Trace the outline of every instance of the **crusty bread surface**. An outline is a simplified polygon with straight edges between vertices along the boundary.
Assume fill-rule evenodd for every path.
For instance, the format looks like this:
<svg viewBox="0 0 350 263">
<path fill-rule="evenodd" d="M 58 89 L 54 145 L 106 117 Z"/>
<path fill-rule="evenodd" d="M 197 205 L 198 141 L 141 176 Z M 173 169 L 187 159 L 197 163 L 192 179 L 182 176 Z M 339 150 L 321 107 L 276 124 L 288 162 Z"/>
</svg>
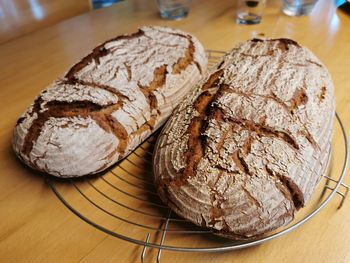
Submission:
<svg viewBox="0 0 350 263">
<path fill-rule="evenodd" d="M 127 155 L 155 130 L 162 125 L 175 107 L 201 78 L 207 67 L 207 60 L 204 49 L 195 37 L 181 31 L 163 27 L 143 27 L 136 33 L 117 37 L 100 45 L 69 70 L 64 76 L 57 79 L 42 92 L 18 121 L 13 134 L 13 149 L 23 162 L 35 169 L 60 177 L 74 177 L 97 173 L 102 171 Z"/>
<path fill-rule="evenodd" d="M 235 239 L 244 239 L 255 238 L 290 222 L 294 217 L 296 211 L 307 203 L 326 168 L 330 152 L 335 106 L 333 83 L 325 66 L 307 49 L 288 39 L 273 39 L 267 40 L 253 39 L 238 45 L 217 64 L 184 102 L 179 105 L 161 133 L 156 144 L 153 163 L 155 185 L 162 200 L 172 208 L 176 213 L 200 226 L 208 227 L 218 234 Z"/>
</svg>

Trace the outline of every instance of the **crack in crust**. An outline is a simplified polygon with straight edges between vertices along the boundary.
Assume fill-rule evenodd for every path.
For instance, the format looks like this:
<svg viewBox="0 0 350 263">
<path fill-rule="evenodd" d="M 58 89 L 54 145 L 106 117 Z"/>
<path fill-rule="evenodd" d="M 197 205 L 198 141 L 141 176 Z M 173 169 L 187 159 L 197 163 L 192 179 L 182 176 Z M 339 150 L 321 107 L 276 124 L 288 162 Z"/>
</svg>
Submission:
<svg viewBox="0 0 350 263">
<path fill-rule="evenodd" d="M 239 150 L 234 153 L 234 157 L 233 158 L 236 163 L 236 164 L 241 170 L 243 172 L 251 176 L 252 176 L 252 174 L 249 169 L 249 167 L 245 160 L 243 155 L 242 154 Z"/>
<path fill-rule="evenodd" d="M 149 85 L 150 86 L 142 86 L 142 85 L 138 83 L 138 85 L 140 89 L 148 101 L 151 109 L 152 110 L 157 108 L 157 101 L 156 97 L 153 92 L 158 88 L 163 86 L 166 82 L 166 77 L 167 73 L 168 73 L 166 69 L 167 65 L 162 66 L 155 69 L 153 75 L 154 75 L 153 79 Z"/>
<path fill-rule="evenodd" d="M 239 125 L 244 128 L 252 132 L 254 132 L 259 136 L 273 137 L 281 139 L 289 145 L 296 150 L 299 150 L 299 146 L 295 138 L 286 132 L 276 130 L 271 127 L 269 127 L 259 123 L 253 123 L 255 122 L 249 120 L 239 119 L 228 118 L 228 120 Z"/>
<path fill-rule="evenodd" d="M 304 89 L 297 89 L 294 93 L 292 98 L 289 100 L 290 106 L 289 106 L 291 113 L 301 105 L 305 105 L 307 103 L 308 99 L 308 98 Z"/>
<path fill-rule="evenodd" d="M 243 191 L 246 195 L 249 200 L 251 200 L 254 205 L 259 208 L 262 208 L 262 206 L 258 200 L 243 186 L 241 187 Z"/>
<path fill-rule="evenodd" d="M 88 64 L 94 60 L 98 65 L 99 63 L 99 59 L 104 56 L 110 53 L 111 52 L 104 47 L 107 43 L 108 43 L 123 39 L 129 39 L 139 37 L 146 34 L 140 28 L 138 31 L 132 34 L 119 36 L 115 38 L 109 40 L 105 42 L 93 49 L 92 53 L 84 57 L 81 61 L 76 64 L 69 70 L 65 76 L 68 80 L 69 79 L 75 78 L 75 73 L 79 71 L 83 68 L 87 66 Z"/>
<path fill-rule="evenodd" d="M 299 146 L 295 138 L 291 135 L 284 131 L 275 130 L 274 128 L 265 125 L 263 119 L 261 123 L 256 123 L 250 120 L 239 118 L 234 118 L 226 116 L 222 111 L 222 109 L 218 108 L 214 105 L 211 110 L 211 115 L 209 116 L 210 120 L 212 118 L 221 120 L 233 123 L 251 132 L 255 132 L 258 137 L 264 136 L 278 138 L 284 141 L 294 149 L 299 151 Z M 252 142 L 251 139 L 252 139 L 250 134 L 249 139 L 246 143 L 244 147 L 245 151 L 249 149 Z"/>
<path fill-rule="evenodd" d="M 207 90 L 218 85 L 221 77 L 222 77 L 224 73 L 224 69 L 221 69 L 211 74 L 207 81 L 203 84 L 201 89 L 203 90 Z"/>
<path fill-rule="evenodd" d="M 119 98 L 118 99 L 123 101 L 128 100 L 129 102 L 129 98 L 128 97 L 123 95 L 123 94 L 114 88 L 107 85 L 104 85 L 92 82 L 85 81 L 78 79 L 74 78 L 63 80 L 62 81 L 63 84 L 68 84 L 73 85 L 80 84 L 78 85 L 88 86 L 93 88 L 102 89 L 107 91 L 115 95 Z"/>
<path fill-rule="evenodd" d="M 96 104 L 90 101 L 76 101 L 72 102 L 50 101 L 45 104 L 45 108 L 41 107 L 43 98 L 39 97 L 34 101 L 34 108 L 38 116 L 33 122 L 26 135 L 24 140 L 25 142 L 22 149 L 22 154 L 29 156 L 35 142 L 40 135 L 41 130 L 47 120 L 51 118 L 80 117 L 85 118 L 90 117 L 96 121 L 99 126 L 107 132 L 113 133 L 121 142 L 118 147 L 121 152 L 125 150 L 127 138 L 127 133 L 124 127 L 109 114 L 123 106 L 123 102 L 119 101 L 115 104 L 103 106 Z"/>
<path fill-rule="evenodd" d="M 282 106 L 285 111 L 289 114 L 292 119 L 300 119 L 294 115 L 295 110 L 300 106 L 307 104 L 308 98 L 304 89 L 298 89 L 294 92 L 293 96 L 289 101 L 285 102 L 278 98 L 275 94 L 267 95 L 256 94 L 250 93 L 246 93 L 239 91 L 235 90 L 230 86 L 226 84 L 220 84 L 220 87 L 218 91 L 218 98 L 225 96 L 225 93 L 234 93 L 247 98 L 254 96 L 260 97 L 269 100 L 269 99 L 274 101 L 281 106 Z M 313 137 L 308 130 L 304 124 L 300 121 L 302 124 L 304 130 L 300 132 L 309 142 L 315 149 L 319 147 Z M 281 136 L 287 138 L 288 141 L 292 142 L 294 141 L 293 145 L 297 145 L 296 140 L 291 136 L 286 133 L 283 134 L 286 134 Z M 260 123 L 264 124 L 265 120 L 263 118 Z"/>
<path fill-rule="evenodd" d="M 326 93 L 326 88 L 324 85 L 321 89 L 321 91 L 319 95 L 318 96 L 320 102 L 321 102 L 325 99 Z"/>
<path fill-rule="evenodd" d="M 249 41 L 256 43 L 259 42 L 273 42 L 278 41 L 278 43 L 277 48 L 278 48 L 283 51 L 288 51 L 289 49 L 288 45 L 289 46 L 290 45 L 298 47 L 300 47 L 300 46 L 297 42 L 290 39 L 285 38 L 273 39 L 266 39 L 262 40 L 262 39 L 255 38 Z"/>
<path fill-rule="evenodd" d="M 186 162 L 187 164 L 183 174 L 185 179 L 192 176 L 198 163 L 203 156 L 204 152 L 204 143 L 201 136 L 202 132 L 205 128 L 206 124 L 205 123 L 205 117 L 207 112 L 210 107 L 210 105 L 214 98 L 214 95 L 207 91 L 205 91 L 198 97 L 194 103 L 194 107 L 200 115 L 192 119 L 188 128 L 188 134 L 190 134 L 188 144 L 188 150 L 185 154 Z"/>
<path fill-rule="evenodd" d="M 302 207 L 304 206 L 304 200 L 302 192 L 300 190 L 296 184 L 290 179 L 280 174 L 276 173 L 272 170 L 266 165 L 265 165 L 264 169 L 271 177 L 275 178 L 276 182 L 276 187 L 278 184 L 278 189 L 283 193 L 285 197 L 291 201 L 294 205 L 295 209 L 298 210 Z"/>
<path fill-rule="evenodd" d="M 180 171 L 181 175 L 171 180 L 161 180 L 163 185 L 173 185 L 179 187 L 185 184 L 187 179 L 193 176 L 199 161 L 203 157 L 204 151 L 204 147 L 201 133 L 205 125 L 205 121 L 206 113 L 214 97 L 214 94 L 212 94 L 208 91 L 205 91 L 198 97 L 194 103 L 194 108 L 199 112 L 199 116 L 193 118 L 190 123 L 187 129 L 187 133 L 190 134 L 188 142 L 188 151 L 184 154 L 186 162 L 186 167 Z"/>
<path fill-rule="evenodd" d="M 272 95 L 265 95 L 254 93 L 245 93 L 238 90 L 235 90 L 234 88 L 227 84 L 220 84 L 220 88 L 219 93 L 220 91 L 221 96 L 225 96 L 225 93 L 234 93 L 245 97 L 248 98 L 252 96 L 255 96 L 263 98 L 272 100 L 283 107 L 286 111 L 292 115 L 294 114 L 294 112 L 299 106 L 304 105 L 307 103 L 308 99 L 307 95 L 304 89 L 298 89 L 294 92 L 293 96 L 290 100 L 285 102 L 279 98 L 273 93 L 270 94 Z"/>
</svg>

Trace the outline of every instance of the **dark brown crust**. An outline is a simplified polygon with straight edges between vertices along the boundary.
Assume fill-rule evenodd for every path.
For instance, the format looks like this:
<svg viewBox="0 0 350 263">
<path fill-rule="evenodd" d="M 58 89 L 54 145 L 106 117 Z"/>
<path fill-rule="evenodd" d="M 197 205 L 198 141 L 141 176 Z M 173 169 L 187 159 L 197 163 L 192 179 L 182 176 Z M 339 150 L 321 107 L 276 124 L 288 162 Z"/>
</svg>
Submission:
<svg viewBox="0 0 350 263">
<path fill-rule="evenodd" d="M 265 170 L 271 177 L 275 178 L 276 183 L 276 187 L 278 184 L 278 189 L 283 193 L 286 198 L 293 202 L 295 209 L 298 210 L 302 207 L 304 206 L 304 200 L 303 195 L 299 188 L 288 178 L 285 176 L 278 174 L 274 172 L 266 166 L 265 165 Z"/>
<path fill-rule="evenodd" d="M 294 41 L 289 39 L 281 38 L 279 39 L 274 39 L 279 41 L 278 48 L 282 50 L 283 51 L 287 51 L 289 49 L 289 45 L 293 45 L 299 47 L 300 47 L 297 42 Z"/>
<path fill-rule="evenodd" d="M 288 49 L 288 45 L 293 45 L 299 47 L 301 46 L 297 43 L 297 42 L 290 39 L 285 38 L 271 39 L 264 40 L 255 38 L 250 41 L 252 42 L 262 42 L 266 41 L 273 42 L 278 41 L 278 48 L 279 48 L 283 51 L 289 50 Z"/>
<path fill-rule="evenodd" d="M 225 70 L 221 69 L 211 74 L 207 81 L 203 84 L 201 89 L 203 90 L 207 90 L 212 87 L 216 87 L 214 86 L 218 85 L 220 79 L 224 73 L 224 71 Z"/>
<path fill-rule="evenodd" d="M 301 105 L 307 104 L 308 98 L 304 90 L 302 89 L 297 89 L 293 95 L 292 99 L 288 102 L 290 103 L 290 108 L 292 112 Z"/>
<path fill-rule="evenodd" d="M 320 102 L 322 102 L 325 98 L 326 91 L 326 87 L 323 86 L 321 89 L 321 91 L 318 97 Z"/>
<path fill-rule="evenodd" d="M 199 161 L 203 156 L 204 152 L 203 147 L 203 141 L 201 138 L 201 133 L 204 128 L 205 122 L 205 118 L 208 113 L 208 109 L 209 109 L 214 98 L 214 95 L 207 91 L 205 91 L 197 98 L 193 105 L 193 106 L 197 111 L 200 115 L 198 117 L 194 117 L 191 121 L 187 132 L 189 135 L 188 145 L 188 149 L 185 155 L 186 163 L 186 167 L 183 172 L 184 178 L 188 178 L 193 176 L 196 167 Z"/>
<path fill-rule="evenodd" d="M 264 40 L 256 38 L 254 38 L 250 41 L 253 42 L 263 42 Z"/>
<path fill-rule="evenodd" d="M 183 70 L 187 68 L 187 66 L 194 62 L 194 55 L 195 49 L 193 41 L 192 41 L 190 36 L 185 37 L 188 39 L 189 43 L 189 45 L 185 53 L 184 57 L 179 58 L 177 62 L 173 65 L 172 72 L 174 74 L 180 74 Z M 196 62 L 196 65 L 199 71 L 202 72 L 202 71 L 199 65 Z"/>
<path fill-rule="evenodd" d="M 17 126 L 22 123 L 25 119 L 25 117 L 20 117 L 17 121 L 15 126 Z"/>
<path fill-rule="evenodd" d="M 269 41 L 276 41 L 276 40 L 287 45 L 293 45 L 299 47 L 301 46 L 295 41 L 290 39 L 284 38 L 279 38 L 277 39 L 272 39 Z"/>
<path fill-rule="evenodd" d="M 150 86 L 143 86 L 140 84 L 137 85 L 141 88 L 140 89 L 148 101 L 149 104 L 151 109 L 156 109 L 157 107 L 157 100 L 153 92 L 160 87 L 164 85 L 165 85 L 166 81 L 167 70 L 166 69 L 167 65 L 162 66 L 155 69 L 153 75 L 154 75 L 153 79 L 149 85 Z"/>
<path fill-rule="evenodd" d="M 203 157 L 203 147 L 201 137 L 201 131 L 202 131 L 206 114 L 214 95 L 207 91 L 200 95 L 194 103 L 194 106 L 201 115 L 192 119 L 187 130 L 188 135 L 189 133 L 188 149 L 185 155 L 186 163 L 186 167 L 181 172 L 181 176 L 176 177 L 174 180 L 164 180 L 160 178 L 156 181 L 157 189 L 167 188 L 166 184 L 167 185 L 173 185 L 179 187 L 185 184 L 187 179 L 193 175 L 199 160 Z"/>
</svg>

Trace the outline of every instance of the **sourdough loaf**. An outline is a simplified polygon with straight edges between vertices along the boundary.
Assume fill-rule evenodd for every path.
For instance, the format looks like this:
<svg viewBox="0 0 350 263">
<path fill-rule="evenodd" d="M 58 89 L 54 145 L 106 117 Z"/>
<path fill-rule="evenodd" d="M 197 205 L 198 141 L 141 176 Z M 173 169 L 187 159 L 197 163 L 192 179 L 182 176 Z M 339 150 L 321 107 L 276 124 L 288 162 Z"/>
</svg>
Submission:
<svg viewBox="0 0 350 263">
<path fill-rule="evenodd" d="M 199 225 L 213 229 L 216 233 L 236 239 L 253 238 L 286 224 L 292 220 L 296 211 L 307 203 L 326 167 L 330 151 L 335 106 L 332 81 L 324 65 L 307 49 L 288 39 L 261 40 L 254 39 L 238 45 L 214 68 L 186 101 L 179 105 L 161 133 L 157 142 L 154 155 L 154 172 L 156 188 L 162 200 L 166 203 L 178 214 Z"/>
<path fill-rule="evenodd" d="M 60 177 L 71 177 L 97 173 L 105 169 L 127 155 L 166 120 L 174 108 L 201 78 L 207 67 L 207 60 L 204 49 L 195 37 L 182 31 L 161 27 L 143 27 L 136 34 L 124 35 L 108 41 L 97 47 L 88 55 L 75 65 L 62 77 L 55 81 L 35 99 L 33 103 L 18 121 L 13 134 L 13 148 L 17 155 L 30 167 Z"/>
</svg>

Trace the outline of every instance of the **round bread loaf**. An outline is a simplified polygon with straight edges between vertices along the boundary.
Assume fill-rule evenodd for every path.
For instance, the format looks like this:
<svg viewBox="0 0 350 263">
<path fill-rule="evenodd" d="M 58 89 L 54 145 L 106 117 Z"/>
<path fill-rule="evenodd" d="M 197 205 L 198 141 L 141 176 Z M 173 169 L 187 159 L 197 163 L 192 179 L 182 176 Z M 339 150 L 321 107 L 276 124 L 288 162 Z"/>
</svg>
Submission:
<svg viewBox="0 0 350 263">
<path fill-rule="evenodd" d="M 201 78 L 207 67 L 207 60 L 204 49 L 195 37 L 182 31 L 161 27 L 143 27 L 136 34 L 124 35 L 108 41 L 97 47 L 88 55 L 75 65 L 62 77 L 53 82 L 49 87 L 40 94 L 18 121 L 13 134 L 13 148 L 17 155 L 30 167 L 60 177 L 74 177 L 100 172 L 126 156 L 166 120 L 176 106 Z"/>
<path fill-rule="evenodd" d="M 325 172 L 330 151 L 335 105 L 332 80 L 326 68 L 309 50 L 288 39 L 278 39 L 266 40 L 254 39 L 240 44 L 227 54 L 188 98 L 175 111 L 158 138 L 153 159 L 155 184 L 161 199 L 173 209 L 176 213 L 198 225 L 213 229 L 216 233 L 235 239 L 253 238 L 286 224 L 292 220 L 296 211 L 305 205 L 310 198 L 321 176 Z"/>
</svg>

